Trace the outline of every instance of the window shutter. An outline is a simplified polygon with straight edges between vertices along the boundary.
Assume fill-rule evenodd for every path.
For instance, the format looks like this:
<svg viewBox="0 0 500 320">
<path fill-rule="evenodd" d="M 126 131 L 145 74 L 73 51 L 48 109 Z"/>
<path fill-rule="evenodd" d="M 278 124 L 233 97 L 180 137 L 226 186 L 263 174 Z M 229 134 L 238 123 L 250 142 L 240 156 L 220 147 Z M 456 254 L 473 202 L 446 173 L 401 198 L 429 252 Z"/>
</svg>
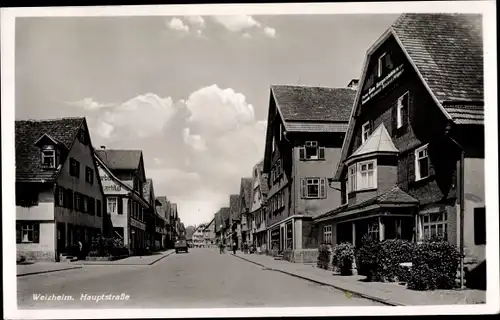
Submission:
<svg viewBox="0 0 500 320">
<path fill-rule="evenodd" d="M 323 147 L 319 147 L 319 159 L 324 160 L 325 158 L 325 148 Z"/>
<path fill-rule="evenodd" d="M 409 124 L 409 93 L 406 93 L 403 97 L 402 102 L 403 106 L 402 111 L 402 121 L 403 127 Z"/>
<path fill-rule="evenodd" d="M 55 202 L 55 206 L 59 206 L 61 205 L 59 199 L 59 186 L 56 185 L 54 191 Z"/>
<path fill-rule="evenodd" d="M 303 198 L 307 198 L 307 180 L 305 179 L 301 179 L 301 197 Z"/>
<path fill-rule="evenodd" d="M 303 147 L 299 147 L 299 160 L 304 160 L 305 158 L 305 148 Z"/>
<path fill-rule="evenodd" d="M 408 153 L 408 169 L 407 167 L 408 172 L 408 182 L 412 182 L 415 181 L 415 174 L 416 176 L 415 169 L 415 152 L 413 151 Z"/>
<path fill-rule="evenodd" d="M 121 197 L 117 197 L 117 208 L 118 212 L 116 212 L 120 215 L 124 214 L 123 213 L 123 201 Z"/>
<path fill-rule="evenodd" d="M 38 223 L 33 223 L 33 243 L 39 243 L 39 234 L 40 224 Z"/>
<path fill-rule="evenodd" d="M 321 178 L 320 181 L 320 198 L 325 199 L 327 194 L 326 189 L 326 180 L 325 178 Z"/>
<path fill-rule="evenodd" d="M 21 225 L 20 223 L 16 223 L 16 243 L 21 243 Z"/>
<path fill-rule="evenodd" d="M 392 136 L 395 136 L 397 132 L 397 102 L 392 106 L 391 111 L 392 114 L 391 119 L 391 130 Z"/>
</svg>

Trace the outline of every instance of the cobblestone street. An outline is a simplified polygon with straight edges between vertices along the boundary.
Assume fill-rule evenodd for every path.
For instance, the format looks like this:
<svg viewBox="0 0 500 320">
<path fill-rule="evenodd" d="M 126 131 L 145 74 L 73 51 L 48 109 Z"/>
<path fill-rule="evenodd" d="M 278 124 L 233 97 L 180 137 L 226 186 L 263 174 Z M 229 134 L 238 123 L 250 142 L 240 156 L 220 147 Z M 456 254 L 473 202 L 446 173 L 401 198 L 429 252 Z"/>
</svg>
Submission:
<svg viewBox="0 0 500 320">
<path fill-rule="evenodd" d="M 20 309 L 73 308 L 180 308 L 259 307 L 364 306 L 382 305 L 372 301 L 346 295 L 340 291 L 266 269 L 226 254 L 220 255 L 217 249 L 199 249 L 191 249 L 188 253 L 173 254 L 150 266 L 126 266 L 86 265 L 79 269 L 21 277 L 18 281 L 18 303 Z M 122 293 L 131 297 L 128 301 L 103 301 L 81 300 L 81 295 L 97 295 L 108 294 L 121 295 Z M 52 301 L 35 301 L 34 294 L 46 295 L 69 295 L 75 300 Z"/>
</svg>

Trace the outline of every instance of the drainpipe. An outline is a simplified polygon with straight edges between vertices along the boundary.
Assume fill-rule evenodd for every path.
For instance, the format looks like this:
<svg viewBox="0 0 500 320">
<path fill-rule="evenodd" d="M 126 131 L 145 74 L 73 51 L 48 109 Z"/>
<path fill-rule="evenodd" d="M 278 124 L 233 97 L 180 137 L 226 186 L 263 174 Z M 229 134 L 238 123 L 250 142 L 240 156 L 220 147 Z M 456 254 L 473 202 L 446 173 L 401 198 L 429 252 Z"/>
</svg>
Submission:
<svg viewBox="0 0 500 320">
<path fill-rule="evenodd" d="M 464 167 L 465 151 L 463 147 L 455 140 L 450 136 L 450 132 L 452 128 L 451 123 L 448 123 L 445 129 L 445 136 L 452 142 L 460 149 L 460 171 L 459 182 L 460 192 L 459 196 L 460 210 L 459 214 L 460 222 L 460 244 L 459 242 L 460 250 L 460 286 L 463 290 L 464 286 L 464 206 L 465 202 L 464 181 Z"/>
</svg>

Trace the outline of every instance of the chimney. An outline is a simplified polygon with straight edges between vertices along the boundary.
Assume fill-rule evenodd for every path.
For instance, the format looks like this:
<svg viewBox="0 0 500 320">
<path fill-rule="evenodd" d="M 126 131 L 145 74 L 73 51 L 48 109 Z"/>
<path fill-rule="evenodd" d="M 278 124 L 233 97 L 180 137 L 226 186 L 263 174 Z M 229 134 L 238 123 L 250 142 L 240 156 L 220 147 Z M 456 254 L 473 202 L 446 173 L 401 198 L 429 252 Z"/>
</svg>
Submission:
<svg viewBox="0 0 500 320">
<path fill-rule="evenodd" d="M 105 150 L 107 148 L 103 145 L 99 147 L 102 149 Z"/>
<path fill-rule="evenodd" d="M 352 90 L 356 90 L 358 89 L 359 79 L 352 79 L 347 86 L 349 88 L 354 89 Z"/>
</svg>

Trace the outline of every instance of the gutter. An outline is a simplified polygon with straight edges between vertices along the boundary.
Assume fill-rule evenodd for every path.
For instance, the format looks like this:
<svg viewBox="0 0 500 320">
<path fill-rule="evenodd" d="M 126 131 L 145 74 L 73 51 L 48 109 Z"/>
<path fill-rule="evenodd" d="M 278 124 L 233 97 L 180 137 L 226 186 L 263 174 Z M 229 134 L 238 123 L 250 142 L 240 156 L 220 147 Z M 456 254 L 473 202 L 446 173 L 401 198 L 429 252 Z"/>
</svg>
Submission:
<svg viewBox="0 0 500 320">
<path fill-rule="evenodd" d="M 461 288 L 464 288 L 464 206 L 465 202 L 464 179 L 464 171 L 465 151 L 463 147 L 455 140 L 450 136 L 450 132 L 453 126 L 450 121 L 445 128 L 445 136 L 460 149 L 460 169 L 459 184 L 460 192 L 459 196 L 460 210 L 459 214 L 460 218 L 460 273 L 460 284 Z"/>
</svg>

